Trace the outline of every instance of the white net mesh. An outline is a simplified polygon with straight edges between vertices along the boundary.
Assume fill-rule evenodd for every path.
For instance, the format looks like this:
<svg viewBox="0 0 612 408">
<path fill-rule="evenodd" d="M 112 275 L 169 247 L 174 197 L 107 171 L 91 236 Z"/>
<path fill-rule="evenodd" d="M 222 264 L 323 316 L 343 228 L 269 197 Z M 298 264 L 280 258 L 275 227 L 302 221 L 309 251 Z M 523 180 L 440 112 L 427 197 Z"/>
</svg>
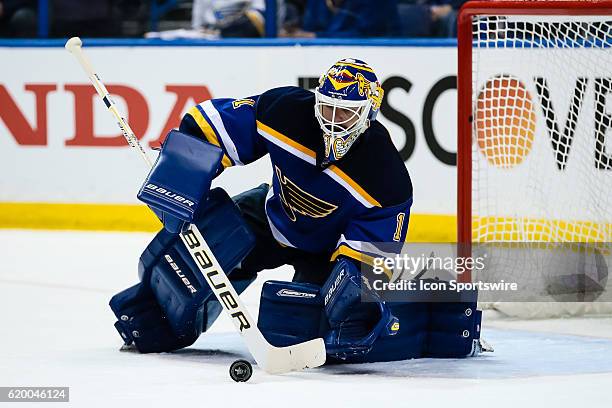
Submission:
<svg viewBox="0 0 612 408">
<path fill-rule="evenodd" d="M 607 270 L 612 267 L 608 242 L 612 242 L 612 71 L 612 17 L 592 16 L 498 16 L 490 15 L 473 17 L 472 79 L 473 123 L 472 168 L 472 241 L 477 242 L 541 242 L 552 247 L 558 243 L 578 243 L 577 252 L 583 251 L 586 242 L 606 264 L 605 273 L 598 267 L 588 268 L 590 258 L 595 265 L 595 256 L 587 251 L 587 268 L 579 256 L 566 261 L 569 265 L 553 265 L 543 252 L 510 255 L 508 251 L 492 260 L 487 272 L 508 278 L 517 277 L 537 288 L 538 295 L 551 295 L 551 300 L 560 300 L 550 292 L 552 274 L 595 273 L 594 281 L 608 291 Z M 514 315 L 539 316 L 534 310 L 544 310 L 543 315 L 572 314 L 593 311 L 612 311 L 612 306 L 600 304 L 591 307 L 587 304 L 572 305 L 505 305 Z M 576 263 L 582 262 L 582 271 L 576 272 Z M 583 296 L 575 300 L 592 300 L 592 296 Z"/>
</svg>

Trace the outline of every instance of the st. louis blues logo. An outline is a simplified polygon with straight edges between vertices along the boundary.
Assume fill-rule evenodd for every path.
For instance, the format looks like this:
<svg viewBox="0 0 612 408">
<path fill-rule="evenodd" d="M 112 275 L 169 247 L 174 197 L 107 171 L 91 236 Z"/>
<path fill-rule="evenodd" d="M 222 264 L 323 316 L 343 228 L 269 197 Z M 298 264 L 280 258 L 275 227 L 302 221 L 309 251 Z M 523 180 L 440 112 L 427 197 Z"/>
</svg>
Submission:
<svg viewBox="0 0 612 408">
<path fill-rule="evenodd" d="M 321 218 L 327 216 L 337 209 L 337 206 L 320 199 L 303 190 L 290 180 L 282 175 L 281 170 L 275 166 L 276 175 L 277 175 L 280 187 L 280 194 L 281 202 L 286 213 L 290 220 L 297 221 L 296 213 L 313 218 Z"/>
</svg>

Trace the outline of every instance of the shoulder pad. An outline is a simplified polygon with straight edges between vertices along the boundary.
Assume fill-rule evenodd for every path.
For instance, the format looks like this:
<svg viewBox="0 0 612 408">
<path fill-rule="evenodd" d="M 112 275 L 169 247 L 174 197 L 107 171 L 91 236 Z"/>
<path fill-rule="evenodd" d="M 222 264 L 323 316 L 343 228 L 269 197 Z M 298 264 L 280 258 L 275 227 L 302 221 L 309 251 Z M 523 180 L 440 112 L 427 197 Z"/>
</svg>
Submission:
<svg viewBox="0 0 612 408">
<path fill-rule="evenodd" d="M 273 129 L 286 137 L 315 152 L 321 149 L 323 144 L 322 133 L 314 114 L 315 97 L 313 92 L 294 86 L 275 88 L 260 95 L 256 107 L 256 118 L 258 122 Z"/>
</svg>

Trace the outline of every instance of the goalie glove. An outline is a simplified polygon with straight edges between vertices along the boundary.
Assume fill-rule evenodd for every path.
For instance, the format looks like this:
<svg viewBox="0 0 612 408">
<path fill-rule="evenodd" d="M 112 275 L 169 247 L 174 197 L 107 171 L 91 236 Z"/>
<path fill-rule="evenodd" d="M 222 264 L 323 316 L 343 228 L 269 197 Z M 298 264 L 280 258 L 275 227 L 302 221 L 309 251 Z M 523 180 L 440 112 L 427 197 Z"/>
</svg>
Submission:
<svg viewBox="0 0 612 408">
<path fill-rule="evenodd" d="M 324 338 L 328 355 L 344 360 L 351 356 L 367 354 L 371 349 L 375 341 L 382 336 L 394 336 L 399 330 L 399 320 L 391 314 L 389 307 L 382 301 L 376 293 L 364 286 L 362 291 L 360 271 L 354 263 L 346 259 L 339 259 L 333 269 L 330 276 L 323 286 L 321 292 L 324 297 L 324 308 L 330 329 Z"/>
</svg>

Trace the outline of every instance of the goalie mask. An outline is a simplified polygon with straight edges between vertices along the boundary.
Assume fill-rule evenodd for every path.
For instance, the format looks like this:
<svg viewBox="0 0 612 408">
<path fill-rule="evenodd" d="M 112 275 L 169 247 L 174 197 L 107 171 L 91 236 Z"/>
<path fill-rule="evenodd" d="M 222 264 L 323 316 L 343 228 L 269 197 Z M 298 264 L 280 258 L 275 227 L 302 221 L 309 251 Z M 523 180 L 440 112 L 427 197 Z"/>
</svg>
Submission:
<svg viewBox="0 0 612 408">
<path fill-rule="evenodd" d="M 383 98 L 383 90 L 372 68 L 362 61 L 354 59 L 342 59 L 333 65 L 319 80 L 319 85 L 315 90 L 315 115 L 323 132 L 326 162 L 333 162 L 342 158 L 348 151 L 358 138 L 370 125 L 371 121 L 375 120 Z"/>
</svg>

